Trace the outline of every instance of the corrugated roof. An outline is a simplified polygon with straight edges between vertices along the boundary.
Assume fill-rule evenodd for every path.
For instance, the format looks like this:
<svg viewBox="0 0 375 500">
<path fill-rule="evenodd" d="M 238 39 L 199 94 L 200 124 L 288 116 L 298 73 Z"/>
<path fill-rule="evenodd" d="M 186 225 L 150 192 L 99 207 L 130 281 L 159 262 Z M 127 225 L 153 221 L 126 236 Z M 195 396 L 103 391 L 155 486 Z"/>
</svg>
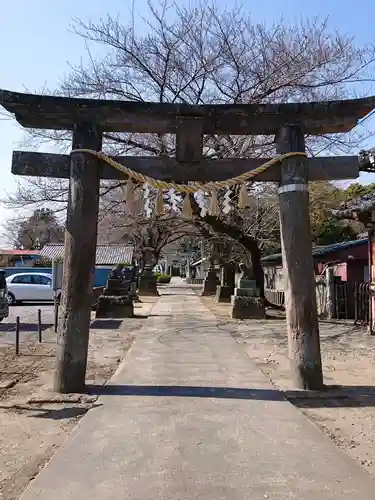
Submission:
<svg viewBox="0 0 375 500">
<path fill-rule="evenodd" d="M 97 245 L 96 252 L 96 264 L 101 265 L 108 264 L 113 265 L 128 262 L 132 262 L 134 250 L 134 247 L 124 244 L 106 244 L 102 245 Z M 64 244 L 49 244 L 44 246 L 40 253 L 43 258 L 51 260 L 56 259 L 62 259 L 64 256 L 64 252 L 65 248 Z"/>
<path fill-rule="evenodd" d="M 323 246 L 316 246 L 312 248 L 312 256 L 320 256 L 324 255 L 348 248 L 368 243 L 368 238 L 361 238 L 363 239 L 354 240 Z M 265 264 L 274 262 L 282 259 L 282 253 L 273 254 L 263 258 L 261 262 Z"/>
</svg>

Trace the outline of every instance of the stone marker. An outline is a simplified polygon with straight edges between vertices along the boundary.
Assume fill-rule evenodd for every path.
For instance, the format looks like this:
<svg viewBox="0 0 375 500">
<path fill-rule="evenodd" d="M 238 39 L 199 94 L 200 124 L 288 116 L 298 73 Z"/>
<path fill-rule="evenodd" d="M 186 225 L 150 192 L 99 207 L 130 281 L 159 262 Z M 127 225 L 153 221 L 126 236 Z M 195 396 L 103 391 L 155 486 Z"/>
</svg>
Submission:
<svg viewBox="0 0 375 500">
<path fill-rule="evenodd" d="M 148 228 L 143 229 L 143 237 L 146 244 L 150 244 L 150 246 L 145 246 L 143 249 L 144 266 L 143 271 L 140 276 L 139 282 L 139 286 L 138 291 L 140 296 L 159 296 L 157 288 L 157 280 L 154 274 L 153 270 L 157 262 L 154 249 L 151 245 L 152 239 L 152 231 Z"/>
<path fill-rule="evenodd" d="M 153 269 L 150 265 L 146 265 L 140 277 L 139 285 L 139 289 L 138 291 L 140 296 L 159 296 L 157 288 L 157 280 L 154 274 Z"/>
<path fill-rule="evenodd" d="M 260 290 L 257 288 L 255 279 L 251 279 L 252 272 L 250 268 L 246 267 L 244 264 L 240 264 L 241 274 L 238 280 L 234 293 L 231 298 L 232 307 L 230 313 L 230 317 L 237 319 L 260 319 L 265 318 L 265 306 L 264 301 L 260 296 Z"/>
<path fill-rule="evenodd" d="M 203 283 L 203 287 L 202 296 L 215 296 L 216 294 L 217 287 L 219 283 L 217 274 L 217 270 L 213 267 L 212 267 L 208 269 L 207 275 Z"/>
<path fill-rule="evenodd" d="M 118 278 L 108 278 L 107 285 L 102 295 L 99 296 L 96 311 L 96 318 L 125 318 L 134 316 L 134 310 L 132 296 L 130 289 L 131 281 Z"/>
<path fill-rule="evenodd" d="M 235 288 L 235 267 L 233 263 L 225 263 L 221 269 L 221 284 L 217 286 L 216 293 L 216 301 L 220 303 L 221 302 L 230 302 Z"/>
</svg>

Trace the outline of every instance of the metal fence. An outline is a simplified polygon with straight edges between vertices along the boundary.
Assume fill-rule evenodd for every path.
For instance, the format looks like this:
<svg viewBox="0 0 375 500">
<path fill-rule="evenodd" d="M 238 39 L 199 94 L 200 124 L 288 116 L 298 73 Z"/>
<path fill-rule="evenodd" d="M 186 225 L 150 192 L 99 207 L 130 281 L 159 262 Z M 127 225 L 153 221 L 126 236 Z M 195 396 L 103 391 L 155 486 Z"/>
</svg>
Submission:
<svg viewBox="0 0 375 500">
<path fill-rule="evenodd" d="M 355 291 L 355 323 L 368 325 L 370 321 L 370 282 L 364 282 L 357 285 Z"/>
<path fill-rule="evenodd" d="M 321 318 L 328 317 L 340 320 L 352 320 L 355 324 L 368 325 L 370 322 L 370 282 L 354 283 L 349 283 L 338 280 L 334 283 L 332 309 L 329 313 L 327 288 L 324 282 L 321 280 L 317 282 L 317 300 L 318 312 Z M 265 289 L 265 297 L 269 303 L 278 308 L 284 308 L 285 304 L 285 292 L 281 290 Z"/>
<path fill-rule="evenodd" d="M 354 320 L 354 313 L 353 309 L 354 303 L 354 290 L 350 290 L 347 282 L 337 281 L 334 285 L 334 309 L 332 313 L 333 318 L 338 319 L 350 319 L 350 315 Z"/>
<path fill-rule="evenodd" d="M 285 295 L 284 291 L 281 290 L 265 289 L 265 297 L 267 301 L 271 304 L 276 307 L 283 308 L 285 305 Z"/>
</svg>

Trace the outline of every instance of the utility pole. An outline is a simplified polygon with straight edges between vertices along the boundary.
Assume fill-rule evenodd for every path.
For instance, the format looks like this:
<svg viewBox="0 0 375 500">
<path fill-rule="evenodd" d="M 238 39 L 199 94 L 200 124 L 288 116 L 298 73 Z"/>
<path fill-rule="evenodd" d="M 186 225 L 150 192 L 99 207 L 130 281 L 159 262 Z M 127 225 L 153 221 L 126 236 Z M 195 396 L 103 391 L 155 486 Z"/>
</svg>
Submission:
<svg viewBox="0 0 375 500">
<path fill-rule="evenodd" d="M 323 388 L 323 382 L 316 300 L 316 288 L 312 254 L 312 241 L 309 212 L 309 202 L 307 168 L 307 159 L 301 156 L 295 156 L 283 160 L 281 166 L 281 180 L 279 190 L 279 197 L 282 253 L 285 281 L 285 302 L 289 347 L 289 356 L 291 364 L 292 373 L 296 386 L 302 389 L 319 390 Z M 301 125 L 285 125 L 276 136 L 276 147 L 279 154 L 305 151 L 304 131 Z"/>
</svg>

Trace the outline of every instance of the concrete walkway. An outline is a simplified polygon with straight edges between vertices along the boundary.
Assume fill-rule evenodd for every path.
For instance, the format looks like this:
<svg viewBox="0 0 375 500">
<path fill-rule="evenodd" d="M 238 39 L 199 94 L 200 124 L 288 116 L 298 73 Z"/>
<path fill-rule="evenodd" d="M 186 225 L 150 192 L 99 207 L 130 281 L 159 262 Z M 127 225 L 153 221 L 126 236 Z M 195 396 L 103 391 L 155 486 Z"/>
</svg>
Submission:
<svg viewBox="0 0 375 500">
<path fill-rule="evenodd" d="M 112 498 L 134 500 L 291 500 L 374 499 L 375 484 L 367 473 L 342 452 L 295 408 L 284 400 L 247 356 L 243 349 L 205 307 L 191 289 L 172 287 L 166 289 L 153 311 L 118 371 L 99 399 L 100 406 L 88 413 L 72 435 L 21 497 L 22 500 L 104 500 Z"/>
</svg>

